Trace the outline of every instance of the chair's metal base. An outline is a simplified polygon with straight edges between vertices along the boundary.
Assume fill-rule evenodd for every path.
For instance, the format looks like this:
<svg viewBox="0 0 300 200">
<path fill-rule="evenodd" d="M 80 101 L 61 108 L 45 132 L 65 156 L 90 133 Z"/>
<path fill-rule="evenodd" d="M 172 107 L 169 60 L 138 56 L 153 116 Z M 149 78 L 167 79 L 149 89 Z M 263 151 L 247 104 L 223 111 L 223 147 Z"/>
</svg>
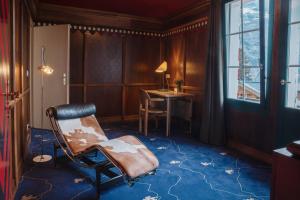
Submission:
<svg viewBox="0 0 300 200">
<path fill-rule="evenodd" d="M 97 192 L 97 196 L 98 200 L 100 196 L 100 191 L 106 189 L 115 184 L 119 183 L 124 180 L 124 178 L 122 174 L 118 174 L 110 169 L 115 167 L 109 160 L 105 160 L 96 162 L 92 160 L 88 157 L 83 155 L 77 157 L 77 159 L 84 163 L 91 168 L 95 169 L 96 178 L 94 182 L 92 183 L 96 186 Z M 57 155 L 57 150 L 61 148 L 59 144 L 54 143 L 53 145 L 54 151 L 54 164 L 56 167 Z M 105 175 L 106 176 L 110 179 L 104 182 L 101 182 L 101 174 Z M 97 156 L 97 151 L 95 151 L 95 156 Z"/>
<path fill-rule="evenodd" d="M 52 156 L 50 155 L 37 155 L 39 156 L 36 156 L 33 158 L 33 162 L 38 163 L 42 163 L 47 162 L 51 160 L 52 160 Z"/>
</svg>

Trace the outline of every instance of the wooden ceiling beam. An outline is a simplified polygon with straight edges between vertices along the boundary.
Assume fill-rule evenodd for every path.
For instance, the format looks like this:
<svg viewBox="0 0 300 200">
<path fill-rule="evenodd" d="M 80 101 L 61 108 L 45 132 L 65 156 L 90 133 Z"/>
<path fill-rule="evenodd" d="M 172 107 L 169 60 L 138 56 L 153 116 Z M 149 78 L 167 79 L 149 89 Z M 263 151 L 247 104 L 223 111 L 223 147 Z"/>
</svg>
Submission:
<svg viewBox="0 0 300 200">
<path fill-rule="evenodd" d="M 46 22 L 74 24 L 82 25 L 97 26 L 104 26 L 108 27 L 126 29 L 130 29 L 144 31 L 166 31 L 173 28 L 187 23 L 193 21 L 197 20 L 200 16 L 203 17 L 203 12 L 208 12 L 210 4 L 210 0 L 205 0 L 198 3 L 188 8 L 169 17 L 164 20 L 153 18 L 142 17 L 113 12 L 109 12 L 73 7 L 57 5 L 39 2 L 39 0 L 25 0 L 32 14 L 34 21 Z"/>
</svg>

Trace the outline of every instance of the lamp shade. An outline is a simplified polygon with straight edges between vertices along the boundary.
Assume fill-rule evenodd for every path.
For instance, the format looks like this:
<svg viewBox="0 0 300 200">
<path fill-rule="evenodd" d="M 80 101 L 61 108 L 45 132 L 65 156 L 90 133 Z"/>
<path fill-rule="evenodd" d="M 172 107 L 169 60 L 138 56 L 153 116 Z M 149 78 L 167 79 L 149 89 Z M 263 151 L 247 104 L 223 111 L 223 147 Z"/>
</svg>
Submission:
<svg viewBox="0 0 300 200">
<path fill-rule="evenodd" d="M 48 75 L 51 75 L 54 71 L 54 69 L 49 66 L 45 65 L 43 65 L 38 68 L 41 72 L 42 70 L 42 73 L 44 73 Z"/>
<path fill-rule="evenodd" d="M 165 61 L 161 63 L 159 67 L 155 70 L 155 72 L 160 73 L 166 72 L 167 70 L 167 62 Z"/>
</svg>

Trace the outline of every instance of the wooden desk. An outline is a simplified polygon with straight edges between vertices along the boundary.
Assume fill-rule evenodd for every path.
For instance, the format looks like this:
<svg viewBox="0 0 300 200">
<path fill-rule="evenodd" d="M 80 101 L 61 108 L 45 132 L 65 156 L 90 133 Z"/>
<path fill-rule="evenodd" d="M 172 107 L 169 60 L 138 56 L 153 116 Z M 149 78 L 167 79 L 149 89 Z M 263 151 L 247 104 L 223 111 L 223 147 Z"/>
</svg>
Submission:
<svg viewBox="0 0 300 200">
<path fill-rule="evenodd" d="M 145 90 L 151 95 L 153 95 L 161 97 L 166 99 L 167 105 L 167 109 L 166 126 L 166 136 L 170 136 L 171 117 L 171 100 L 175 100 L 179 98 L 184 98 L 189 97 L 192 104 L 193 98 L 191 98 L 195 95 L 187 93 L 182 92 L 178 92 L 176 93 L 172 91 L 168 91 L 150 90 Z"/>
</svg>

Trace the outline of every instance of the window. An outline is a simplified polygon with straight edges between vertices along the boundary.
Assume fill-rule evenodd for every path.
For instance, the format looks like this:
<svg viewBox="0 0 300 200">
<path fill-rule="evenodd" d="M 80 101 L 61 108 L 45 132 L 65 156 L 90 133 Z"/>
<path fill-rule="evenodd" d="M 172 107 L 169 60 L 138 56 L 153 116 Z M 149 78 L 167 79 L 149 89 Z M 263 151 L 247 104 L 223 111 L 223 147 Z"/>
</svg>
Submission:
<svg viewBox="0 0 300 200">
<path fill-rule="evenodd" d="M 300 109 L 300 0 L 290 0 L 290 10 L 288 27 L 289 31 L 288 38 L 288 48 L 287 71 L 287 80 L 286 101 L 286 106 L 292 108 Z"/>
<path fill-rule="evenodd" d="M 253 102 L 260 103 L 265 94 L 266 89 L 265 82 L 266 73 L 265 66 L 268 66 L 268 61 L 269 25 L 269 8 L 270 0 L 234 0 L 225 4 L 225 26 L 226 53 L 227 67 L 226 71 L 227 87 L 227 98 Z"/>
</svg>

